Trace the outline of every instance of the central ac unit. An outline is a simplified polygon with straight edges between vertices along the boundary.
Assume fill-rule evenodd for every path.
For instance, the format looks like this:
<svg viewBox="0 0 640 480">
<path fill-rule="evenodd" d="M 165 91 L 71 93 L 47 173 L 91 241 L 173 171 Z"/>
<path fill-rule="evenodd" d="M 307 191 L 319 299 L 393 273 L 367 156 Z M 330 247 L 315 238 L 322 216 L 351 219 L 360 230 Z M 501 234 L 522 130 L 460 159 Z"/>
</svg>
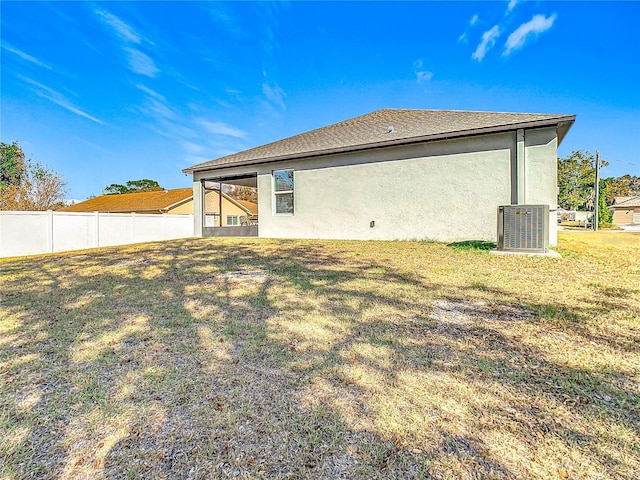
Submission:
<svg viewBox="0 0 640 480">
<path fill-rule="evenodd" d="M 507 251 L 540 252 L 548 252 L 549 240 L 549 205 L 506 205 L 498 207 L 498 239 L 497 246 L 498 250 Z"/>
</svg>

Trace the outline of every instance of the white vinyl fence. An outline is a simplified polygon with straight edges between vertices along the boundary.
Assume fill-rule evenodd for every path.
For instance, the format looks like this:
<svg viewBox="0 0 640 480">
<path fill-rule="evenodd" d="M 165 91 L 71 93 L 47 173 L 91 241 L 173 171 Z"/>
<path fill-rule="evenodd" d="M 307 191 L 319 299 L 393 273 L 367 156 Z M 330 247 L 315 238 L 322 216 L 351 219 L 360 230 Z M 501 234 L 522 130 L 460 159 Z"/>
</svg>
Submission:
<svg viewBox="0 0 640 480">
<path fill-rule="evenodd" d="M 0 211 L 0 257 L 6 257 L 83 249 L 190 237 L 194 236 L 194 226 L 193 215 L 153 214 L 131 214 L 56 212 L 52 211 L 38 212 L 14 211 Z"/>
</svg>

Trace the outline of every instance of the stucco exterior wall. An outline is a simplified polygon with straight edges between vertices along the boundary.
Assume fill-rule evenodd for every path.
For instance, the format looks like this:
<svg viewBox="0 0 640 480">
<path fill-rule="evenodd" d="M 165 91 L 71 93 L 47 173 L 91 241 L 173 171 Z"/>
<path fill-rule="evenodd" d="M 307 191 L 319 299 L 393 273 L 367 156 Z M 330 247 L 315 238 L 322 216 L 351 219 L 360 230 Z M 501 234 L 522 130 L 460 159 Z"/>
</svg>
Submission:
<svg viewBox="0 0 640 480">
<path fill-rule="evenodd" d="M 442 241 L 454 241 L 474 239 L 494 240 L 496 235 L 497 207 L 510 201 L 510 146 L 513 140 L 507 135 L 495 135 L 488 139 L 470 139 L 463 141 L 390 149 L 385 152 L 363 153 L 343 156 L 342 162 L 337 158 L 332 161 L 343 165 L 309 169 L 303 162 L 289 164 L 295 171 L 295 215 L 285 216 L 262 214 L 260 221 L 260 236 L 286 238 L 371 239 L 420 239 Z M 271 172 L 259 175 L 259 199 L 261 212 L 272 212 L 272 195 L 260 196 L 260 192 L 271 191 Z M 370 159 L 383 153 L 387 153 L 387 160 Z"/>
<path fill-rule="evenodd" d="M 167 212 L 169 214 L 192 214 L 193 212 L 193 202 L 194 201 L 190 200 L 172 209 Z"/>
<path fill-rule="evenodd" d="M 253 172 L 257 173 L 258 201 L 260 213 L 259 236 L 275 238 L 307 238 L 376 240 L 419 239 L 449 242 L 475 239 L 497 241 L 497 206 L 511 204 L 515 186 L 523 182 L 513 176 L 519 173 L 526 176 L 520 198 L 525 197 L 527 203 L 545 203 L 556 209 L 556 141 L 555 128 L 537 131 L 526 130 L 523 151 L 518 155 L 518 139 L 515 131 L 495 134 L 432 142 L 409 146 L 381 148 L 370 151 L 223 169 L 195 174 L 193 180 Z M 274 215 L 272 171 L 282 169 L 294 169 L 294 215 Z M 555 215 L 554 211 L 553 231 L 551 244 L 555 244 Z"/>
<path fill-rule="evenodd" d="M 549 245 L 553 246 L 557 245 L 557 137 L 555 128 L 544 128 L 546 129 L 525 130 L 525 146 L 524 169 L 524 204 L 549 204 Z"/>
</svg>

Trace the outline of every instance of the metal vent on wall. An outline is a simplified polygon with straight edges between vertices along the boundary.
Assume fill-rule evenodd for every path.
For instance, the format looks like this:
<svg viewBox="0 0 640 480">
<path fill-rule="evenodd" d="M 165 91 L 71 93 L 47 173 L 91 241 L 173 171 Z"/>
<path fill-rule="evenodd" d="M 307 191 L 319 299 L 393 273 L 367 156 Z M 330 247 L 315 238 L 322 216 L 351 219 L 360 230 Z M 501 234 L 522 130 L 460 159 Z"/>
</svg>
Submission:
<svg viewBox="0 0 640 480">
<path fill-rule="evenodd" d="M 549 227 L 549 205 L 507 205 L 498 207 L 498 250 L 513 251 L 548 252 Z"/>
</svg>

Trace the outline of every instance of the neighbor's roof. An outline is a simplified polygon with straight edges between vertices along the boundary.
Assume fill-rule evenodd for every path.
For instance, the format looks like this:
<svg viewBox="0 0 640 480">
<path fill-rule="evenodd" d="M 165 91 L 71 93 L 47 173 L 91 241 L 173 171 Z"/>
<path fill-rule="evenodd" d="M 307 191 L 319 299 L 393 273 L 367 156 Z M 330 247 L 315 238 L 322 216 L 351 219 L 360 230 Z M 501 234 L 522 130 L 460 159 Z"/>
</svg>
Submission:
<svg viewBox="0 0 640 480">
<path fill-rule="evenodd" d="M 61 209 L 60 211 L 73 212 L 103 212 L 112 213 L 141 212 L 145 211 L 152 212 L 159 212 L 166 211 L 191 199 L 193 192 L 192 188 L 182 188 L 184 189 L 162 190 L 120 194 L 104 195 L 98 196 L 87 200 Z"/>
<path fill-rule="evenodd" d="M 622 197 L 615 197 L 614 200 L 613 207 L 640 207 L 640 196 L 626 196 Z"/>
<path fill-rule="evenodd" d="M 242 200 L 234 199 L 235 201 L 247 209 L 250 213 L 255 214 L 259 213 L 258 212 L 258 206 L 256 203 L 248 201 Z"/>
<path fill-rule="evenodd" d="M 58 211 L 75 212 L 93 212 L 116 213 L 143 212 L 164 213 L 193 199 L 193 188 L 180 189 L 105 195 L 99 196 L 61 209 Z M 258 209 L 256 203 L 238 200 L 223 192 L 223 198 L 235 204 L 249 213 L 257 213 Z"/>
<path fill-rule="evenodd" d="M 555 126 L 558 130 L 558 143 L 560 143 L 575 120 L 575 115 L 457 111 L 395 109 L 384 109 L 237 153 L 199 164 L 183 170 L 186 173 L 234 166 L 255 164 L 370 149 L 375 148 L 499 132 L 512 131 L 516 129 Z"/>
</svg>

